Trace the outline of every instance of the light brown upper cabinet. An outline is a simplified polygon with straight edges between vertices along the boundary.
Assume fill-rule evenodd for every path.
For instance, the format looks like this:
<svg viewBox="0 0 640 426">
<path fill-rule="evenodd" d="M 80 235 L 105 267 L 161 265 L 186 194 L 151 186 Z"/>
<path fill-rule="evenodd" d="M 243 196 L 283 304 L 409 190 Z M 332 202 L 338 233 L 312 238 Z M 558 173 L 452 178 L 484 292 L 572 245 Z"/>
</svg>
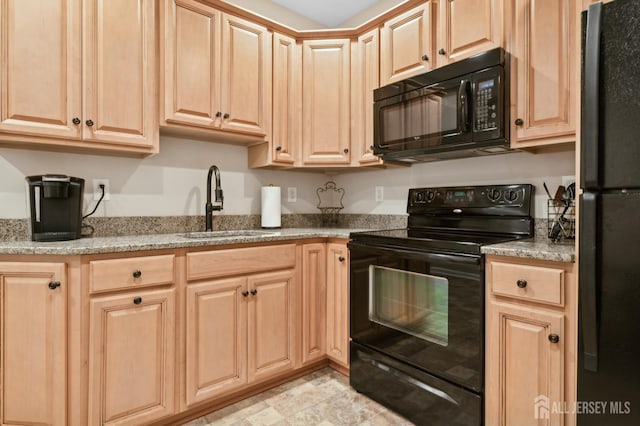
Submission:
<svg viewBox="0 0 640 426">
<path fill-rule="evenodd" d="M 350 161 L 350 71 L 351 44 L 349 39 L 334 39 L 332 40 L 307 40 L 303 42 L 303 111 L 302 155 L 304 165 L 348 165 Z"/>
<path fill-rule="evenodd" d="M 440 66 L 463 59 L 493 48 L 504 46 L 503 25 L 503 0 L 443 0 L 438 3 L 438 16 L 437 65 Z"/>
<path fill-rule="evenodd" d="M 299 160 L 302 116 L 301 107 L 301 90 L 302 56 L 300 44 L 293 38 L 277 33 L 273 33 L 273 91 L 271 135 L 267 135 L 267 141 L 254 144 L 249 146 L 249 168 L 270 166 L 293 167 Z"/>
<path fill-rule="evenodd" d="M 381 165 L 383 161 L 373 154 L 374 139 L 373 134 L 374 127 L 373 116 L 373 90 L 379 87 L 380 78 L 379 67 L 379 30 L 376 28 L 358 37 L 354 55 L 352 71 L 352 146 L 354 151 L 352 161 L 356 165 Z"/>
<path fill-rule="evenodd" d="M 24 146 L 60 146 L 151 153 L 157 152 L 158 140 L 155 88 L 156 81 L 155 40 L 155 2 L 151 0 L 116 0 L 107 2 L 95 0 L 72 0 L 65 2 L 29 1 L 3 1 L 0 9 L 1 45 L 0 78 L 2 86 L 0 109 L 0 139 Z"/>
<path fill-rule="evenodd" d="M 244 134 L 263 136 L 268 134 L 271 120 L 271 34 L 266 28 L 248 21 L 223 13 L 216 9 L 194 0 L 173 0 L 162 3 L 160 33 L 165 36 L 161 46 L 161 61 L 163 72 L 161 80 L 161 94 L 163 105 L 161 109 L 161 125 L 191 128 L 223 130 Z"/>
<path fill-rule="evenodd" d="M 511 56 L 511 144 L 513 148 L 519 148 L 575 141 L 576 119 L 576 91 L 579 77 L 576 72 L 576 52 L 580 50 L 575 32 L 577 12 L 575 0 L 553 1 L 516 0 L 508 3 L 508 16 L 511 21 L 509 48 Z"/>
<path fill-rule="evenodd" d="M 428 71 L 434 67 L 434 48 L 435 10 L 434 1 L 430 0 L 417 7 L 395 17 L 384 23 L 381 29 L 380 76 L 380 82 L 382 86 Z"/>
</svg>

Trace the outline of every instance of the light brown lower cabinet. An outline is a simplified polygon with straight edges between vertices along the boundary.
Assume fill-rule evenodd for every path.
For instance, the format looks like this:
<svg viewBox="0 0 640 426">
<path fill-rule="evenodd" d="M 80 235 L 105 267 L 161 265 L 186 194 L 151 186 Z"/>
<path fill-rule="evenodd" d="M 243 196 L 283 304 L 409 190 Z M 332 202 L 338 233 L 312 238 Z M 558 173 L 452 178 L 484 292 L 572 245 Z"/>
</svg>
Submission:
<svg viewBox="0 0 640 426">
<path fill-rule="evenodd" d="M 293 370 L 296 366 L 296 295 L 295 244 L 192 252 L 187 254 L 187 277 L 191 277 L 186 286 L 185 374 L 186 386 L 186 405 L 189 406 L 237 391 L 248 385 L 262 381 Z"/>
<path fill-rule="evenodd" d="M 349 272 L 348 249 L 344 242 L 306 243 L 302 248 L 302 283 L 301 287 L 302 319 L 302 365 L 327 357 L 344 371 L 349 370 Z"/>
<path fill-rule="evenodd" d="M 326 322 L 327 346 L 327 355 L 331 360 L 348 369 L 349 365 L 349 271 L 348 250 L 346 245 L 341 243 L 328 243 L 327 248 L 327 318 Z"/>
<path fill-rule="evenodd" d="M 67 322 L 66 318 L 67 296 L 66 265 L 62 263 L 0 262 L 0 425 L 67 425 L 66 399 L 67 383 Z"/>
<path fill-rule="evenodd" d="M 246 277 L 211 280 L 188 285 L 186 293 L 186 386 L 186 402 L 189 406 L 239 388 L 247 384 L 247 306 L 248 302 L 243 294 L 248 294 Z"/>
<path fill-rule="evenodd" d="M 577 289 L 574 264 L 503 257 L 487 256 L 486 351 L 485 424 L 494 426 L 575 425 L 575 417 L 561 408 L 570 406 L 576 398 L 577 328 Z"/>
<path fill-rule="evenodd" d="M 93 298 L 90 302 L 89 367 L 89 425 L 125 425 L 144 424 L 174 413 L 175 355 L 175 289 L 168 289 L 139 291 Z"/>
<path fill-rule="evenodd" d="M 326 332 L 325 328 L 327 307 L 326 290 L 327 264 L 326 245 L 323 241 L 318 243 L 310 243 L 302 245 L 302 279 L 301 292 L 302 314 L 302 365 L 321 359 L 326 356 Z"/>
<path fill-rule="evenodd" d="M 252 275 L 247 278 L 249 292 L 248 327 L 248 378 L 250 383 L 264 380 L 294 369 L 296 365 L 294 352 L 296 347 L 295 340 L 295 308 L 296 274 L 294 269 Z"/>
<path fill-rule="evenodd" d="M 345 240 L 321 239 L 237 247 L 232 246 L 56 257 L 1 256 L 0 266 L 0 425 L 116 425 L 177 424 L 192 413 L 201 413 L 256 390 L 325 365 L 328 357 L 340 371 L 348 370 L 348 256 Z"/>
</svg>

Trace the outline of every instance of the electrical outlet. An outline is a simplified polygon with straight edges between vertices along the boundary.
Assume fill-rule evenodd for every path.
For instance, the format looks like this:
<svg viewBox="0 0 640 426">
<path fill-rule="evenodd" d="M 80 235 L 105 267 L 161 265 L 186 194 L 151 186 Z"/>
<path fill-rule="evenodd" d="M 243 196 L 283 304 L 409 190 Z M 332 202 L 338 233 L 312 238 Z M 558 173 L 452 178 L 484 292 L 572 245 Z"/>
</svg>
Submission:
<svg viewBox="0 0 640 426">
<path fill-rule="evenodd" d="M 380 202 L 384 200 L 384 190 L 383 186 L 376 186 L 375 189 L 375 200 L 376 202 Z"/>
<path fill-rule="evenodd" d="M 288 187 L 287 190 L 287 198 L 288 202 L 296 202 L 297 200 L 297 191 L 296 187 Z"/>
<path fill-rule="evenodd" d="M 93 179 L 92 184 L 93 182 L 93 197 L 94 201 L 99 200 L 102 195 L 102 191 L 100 187 L 101 184 L 104 185 L 104 196 L 103 201 L 107 201 L 110 200 L 110 187 L 108 179 Z"/>
<path fill-rule="evenodd" d="M 575 180 L 575 176 L 562 176 L 562 184 L 566 189 L 571 183 L 575 183 L 576 179 Z"/>
</svg>

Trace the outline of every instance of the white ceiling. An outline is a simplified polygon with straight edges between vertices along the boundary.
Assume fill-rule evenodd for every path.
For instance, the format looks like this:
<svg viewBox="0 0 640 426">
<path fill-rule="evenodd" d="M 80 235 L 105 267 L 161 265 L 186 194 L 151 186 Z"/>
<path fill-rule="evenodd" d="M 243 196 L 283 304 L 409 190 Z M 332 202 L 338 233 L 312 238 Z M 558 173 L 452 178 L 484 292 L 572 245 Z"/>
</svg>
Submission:
<svg viewBox="0 0 640 426">
<path fill-rule="evenodd" d="M 379 0 L 276 0 L 271 0 L 274 2 L 303 16 L 325 25 L 330 28 L 335 27 L 355 15 L 377 3 Z"/>
</svg>

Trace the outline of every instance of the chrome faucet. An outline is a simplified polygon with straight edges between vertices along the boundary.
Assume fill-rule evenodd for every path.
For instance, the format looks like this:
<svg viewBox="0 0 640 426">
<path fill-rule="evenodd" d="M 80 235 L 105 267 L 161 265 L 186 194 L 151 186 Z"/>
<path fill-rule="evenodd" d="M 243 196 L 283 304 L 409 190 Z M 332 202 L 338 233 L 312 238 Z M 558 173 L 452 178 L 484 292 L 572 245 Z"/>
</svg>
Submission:
<svg viewBox="0 0 640 426">
<path fill-rule="evenodd" d="M 213 218 L 212 211 L 221 211 L 223 208 L 223 191 L 221 187 L 220 176 L 220 171 L 216 165 L 212 165 L 208 171 L 207 184 L 207 201 L 205 207 L 206 212 L 205 216 L 206 220 L 206 227 L 205 231 L 212 231 L 212 226 Z M 220 203 L 214 206 L 211 201 L 211 182 L 213 173 L 215 173 L 215 202 Z"/>
</svg>

